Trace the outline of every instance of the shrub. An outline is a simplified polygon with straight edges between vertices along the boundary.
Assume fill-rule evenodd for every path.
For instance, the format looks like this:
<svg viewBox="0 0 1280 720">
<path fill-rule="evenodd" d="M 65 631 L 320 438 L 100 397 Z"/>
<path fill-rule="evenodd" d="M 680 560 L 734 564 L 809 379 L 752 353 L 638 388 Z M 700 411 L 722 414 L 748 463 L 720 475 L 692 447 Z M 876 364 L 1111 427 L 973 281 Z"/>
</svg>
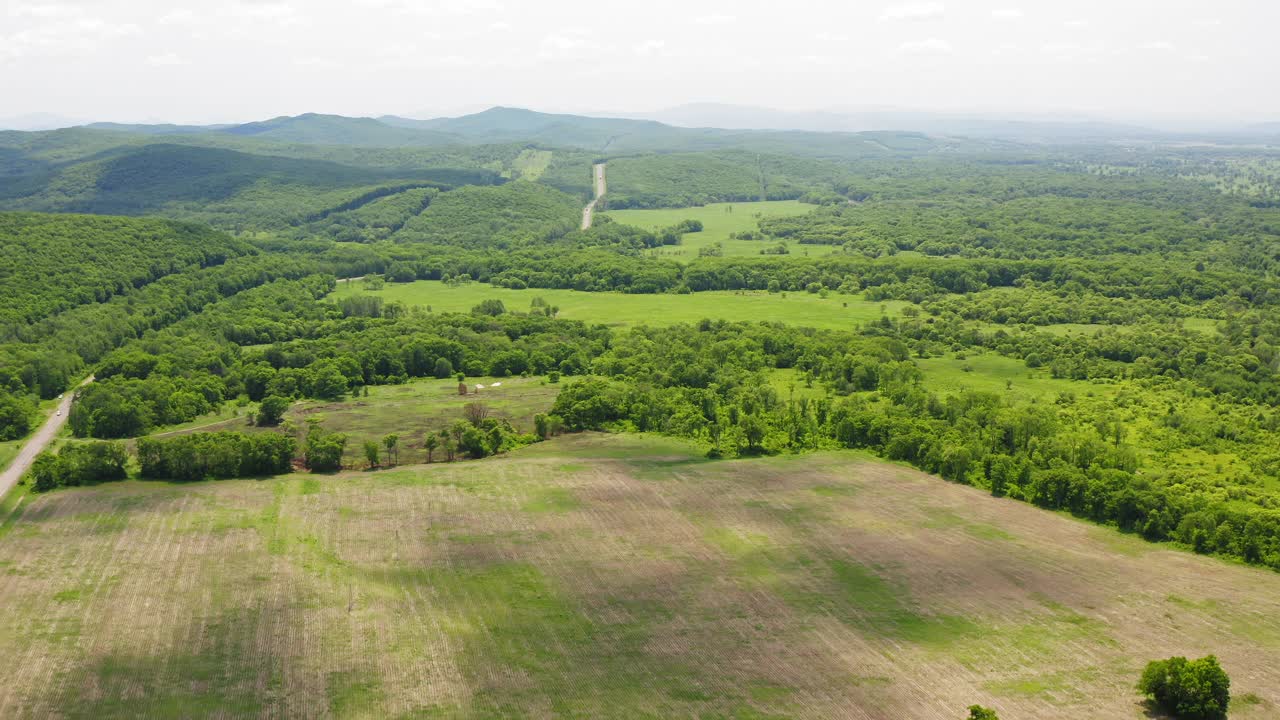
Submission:
<svg viewBox="0 0 1280 720">
<path fill-rule="evenodd" d="M 289 400 L 274 394 L 266 397 L 261 401 L 257 418 L 257 424 L 261 426 L 274 426 L 280 423 L 289 406 Z"/>
<path fill-rule="evenodd" d="M 445 379 L 454 374 L 453 366 L 448 357 L 441 357 L 436 360 L 434 371 L 434 376 L 439 379 Z"/>
<path fill-rule="evenodd" d="M 329 432 L 318 426 L 314 426 L 308 431 L 304 453 L 304 460 L 307 467 L 314 472 L 335 472 L 341 469 L 341 462 L 347 438 L 344 434 Z"/>
<path fill-rule="evenodd" d="M 506 311 L 504 303 L 499 299 L 487 299 L 472 308 L 472 313 L 493 316 L 503 315 Z"/>
<path fill-rule="evenodd" d="M 1148 663 L 1137 688 L 1153 700 L 1159 708 L 1180 720 L 1213 720 L 1225 718 L 1229 702 L 1229 679 L 1214 655 L 1210 655 L 1192 662 L 1181 656 Z"/>
<path fill-rule="evenodd" d="M 968 707 L 969 715 L 968 720 L 999 720 L 997 713 L 993 710 L 977 704 Z"/>
</svg>

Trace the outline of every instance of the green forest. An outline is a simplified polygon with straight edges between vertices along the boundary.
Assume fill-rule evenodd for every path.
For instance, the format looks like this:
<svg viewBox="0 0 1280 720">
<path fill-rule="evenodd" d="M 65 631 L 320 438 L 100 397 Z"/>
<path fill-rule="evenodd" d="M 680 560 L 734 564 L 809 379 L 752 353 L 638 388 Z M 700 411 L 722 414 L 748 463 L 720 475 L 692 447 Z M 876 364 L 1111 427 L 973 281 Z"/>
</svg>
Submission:
<svg viewBox="0 0 1280 720">
<path fill-rule="evenodd" d="M 773 597 L 812 629 L 885 627 L 892 642 L 976 674 L 998 654 L 971 638 L 1012 637 L 1041 666 L 1033 631 L 920 611 L 894 575 L 911 562 L 839 561 L 837 549 L 902 522 L 923 534 L 955 532 L 994 554 L 1021 531 L 947 514 L 948 493 L 1058 519 L 1143 561 L 1212 562 L 1267 578 L 1280 569 L 1280 157 L 1266 147 L 1019 143 L 901 132 L 825 133 L 677 128 L 649 121 L 566 117 L 498 107 L 469 117 L 425 121 L 309 115 L 221 127 L 109 125 L 0 136 L 0 461 L 7 462 L 48 422 L 56 431 L 10 495 L 5 510 L 45 523 L 57 498 L 89 503 L 95 492 L 163 492 L 166 502 L 214 509 L 182 532 L 215 532 L 227 543 L 249 537 L 273 558 L 302 553 L 299 577 L 320 578 L 343 600 L 328 625 L 420 578 L 417 567 L 372 571 L 323 547 L 354 518 L 388 523 L 356 539 L 366 556 L 384 556 L 389 537 L 450 546 L 465 570 L 472 554 L 505 558 L 561 531 L 595 542 L 602 532 L 576 512 L 604 501 L 624 536 L 642 538 L 652 505 L 676 497 L 684 524 L 669 534 L 726 555 L 731 570 L 671 601 L 699 603 L 745 577 L 752 597 Z M 1183 708 L 1199 677 L 1219 710 L 1232 703 L 1216 657 L 1098 669 L 1156 708 Z M 1096 637 L 1101 621 L 1059 606 L 1038 566 L 1013 579 L 1071 647 L 1114 647 Z M 1016 696 L 1057 709 L 1069 683 L 1015 680 L 954 706 L 982 718 L 996 712 L 974 702 Z M 708 568 L 704 550 L 656 551 L 609 536 L 618 563 L 666 577 L 672 556 Z M 518 615 L 551 595 L 514 563 L 490 581 L 520 601 L 484 600 Z M 628 658 L 649 653 L 636 626 L 558 629 L 560 643 L 610 638 Z M 487 641 L 553 626 L 571 612 L 553 606 L 535 618 L 467 628 Z M 855 488 L 827 483 L 787 495 L 814 468 L 881 472 Z M 280 520 L 290 503 L 310 511 L 351 490 L 322 523 Z M 639 584 L 594 605 L 623 617 L 641 607 Z M 485 513 L 510 501 L 531 517 L 528 536 Z M 1156 598 L 1182 612 L 1218 608 L 1188 591 Z M 126 499 L 83 522 L 109 531 L 132 507 Z M 229 508 L 260 489 L 269 502 L 242 518 Z M 441 520 L 440 508 L 460 498 L 484 507 Z M 521 496 L 531 477 L 579 478 Z M 908 468 L 930 475 L 935 485 L 902 485 Z M 521 671 L 538 680 L 545 657 L 533 652 Z M 985 583 L 1008 580 L 966 556 Z M 0 539 L 38 534 L 3 521 Z M 597 200 L 592 167 L 603 166 L 608 186 Z M 682 685 L 680 700 L 721 707 Z M 717 608 L 759 619 L 773 610 Z M 755 706 L 782 701 L 763 685 Z M 397 494 L 427 486 L 433 499 Z M 927 521 L 903 520 L 918 505 Z M 925 499 L 898 500 L 904 486 Z"/>
</svg>

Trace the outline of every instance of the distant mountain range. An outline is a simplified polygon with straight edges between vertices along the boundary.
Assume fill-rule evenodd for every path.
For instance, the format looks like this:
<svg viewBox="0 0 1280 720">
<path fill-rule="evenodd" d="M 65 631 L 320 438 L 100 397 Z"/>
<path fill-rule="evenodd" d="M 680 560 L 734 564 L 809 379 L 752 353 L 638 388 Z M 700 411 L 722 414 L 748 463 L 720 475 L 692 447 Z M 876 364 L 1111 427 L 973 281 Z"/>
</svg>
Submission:
<svg viewBox="0 0 1280 720">
<path fill-rule="evenodd" d="M 711 103 L 695 103 L 637 116 L 677 126 L 690 128 L 709 127 L 736 129 L 783 130 L 830 132 L 909 131 L 945 135 L 996 138 L 1024 141 L 1050 141 L 1125 138 L 1153 138 L 1163 134 L 1159 131 L 1141 126 L 1103 121 L 1075 116 L 954 114 L 892 109 L 838 110 L 791 112 L 759 107 Z"/>
<path fill-rule="evenodd" d="M 282 143 L 380 148 L 393 147 L 431 147 L 519 142 L 585 149 L 602 153 L 707 150 L 734 147 L 762 151 L 786 151 L 815 155 L 856 156 L 881 150 L 918 149 L 923 143 L 948 142 L 1075 143 L 1079 142 L 1208 140 L 1227 142 L 1280 142 L 1280 122 L 1255 124 L 1211 132 L 1173 132 L 1076 116 L 951 114 L 889 109 L 794 112 L 739 105 L 698 103 L 627 117 L 543 113 L 519 108 L 497 107 L 464 116 L 423 119 L 390 116 L 360 118 L 309 113 L 241 124 L 202 125 L 94 123 L 82 126 L 90 129 L 161 136 L 233 136 Z M 0 123 L 27 130 L 44 128 L 59 121 L 56 116 L 32 115 Z"/>
<path fill-rule="evenodd" d="M 335 115 L 307 114 L 233 125 L 196 125 L 95 123 L 57 132 L 95 132 L 108 135 L 125 134 L 143 137 L 182 138 L 183 143 L 238 147 L 237 142 L 250 141 L 274 144 L 366 148 L 430 148 L 518 143 L 583 150 L 608 155 L 644 152 L 671 152 L 737 149 L 818 157 L 849 158 L 930 151 L 942 147 L 969 146 L 964 140 L 932 139 L 918 133 L 854 133 L 693 128 L 678 127 L 651 120 L 542 113 L 518 108 L 497 107 L 461 117 L 420 120 L 394 116 L 356 118 Z"/>
</svg>

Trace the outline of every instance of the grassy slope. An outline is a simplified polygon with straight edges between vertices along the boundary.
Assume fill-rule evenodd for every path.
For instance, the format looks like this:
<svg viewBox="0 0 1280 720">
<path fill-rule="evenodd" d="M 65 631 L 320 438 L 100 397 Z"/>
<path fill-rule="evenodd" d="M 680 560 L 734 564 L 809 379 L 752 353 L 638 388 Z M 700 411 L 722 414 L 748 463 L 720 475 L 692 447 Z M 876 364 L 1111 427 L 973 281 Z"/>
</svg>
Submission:
<svg viewBox="0 0 1280 720">
<path fill-rule="evenodd" d="M 634 210 L 612 210 L 607 214 L 618 222 L 651 230 L 669 227 L 687 219 L 698 220 L 704 224 L 703 232 L 685 234 L 681 246 L 656 249 L 657 254 L 674 257 L 687 262 L 697 257 L 699 249 L 718 242 L 722 244 L 725 256 L 759 256 L 761 249 L 775 246 L 777 241 L 730 240 L 729 235 L 737 232 L 758 230 L 758 220 L 762 217 L 803 215 L 812 211 L 815 206 L 795 201 L 770 201 L 743 203 L 719 203 L 696 207 L 672 209 Z M 837 248 L 833 246 L 802 246 L 791 244 L 792 254 L 827 255 Z"/>
<path fill-rule="evenodd" d="M 485 299 L 499 298 L 510 311 L 527 311 L 533 298 L 542 297 L 548 304 L 560 307 L 560 317 L 610 325 L 669 324 L 698 321 L 705 318 L 741 321 L 772 321 L 819 328 L 850 328 L 853 324 L 879 319 L 883 310 L 894 316 L 908 303 L 896 301 L 874 302 L 851 296 L 832 295 L 824 299 L 809 293 L 771 294 L 763 292 L 710 292 L 687 295 L 646 295 L 539 289 L 512 290 L 476 283 L 452 287 L 438 281 L 418 281 L 404 284 L 387 284 L 378 294 L 388 302 L 398 301 L 411 306 L 429 306 L 436 312 L 466 312 Z M 337 298 L 364 292 L 362 282 L 341 282 L 332 297 Z"/>
<path fill-rule="evenodd" d="M 301 435 L 309 419 L 319 419 L 325 428 L 349 435 L 343 462 L 355 466 L 365 465 L 363 443 L 367 440 L 379 441 L 388 434 L 399 434 L 400 464 L 425 462 L 424 438 L 429 433 L 436 433 L 463 417 L 463 406 L 472 402 L 482 402 L 494 417 L 508 419 L 519 432 L 532 433 L 534 428 L 534 415 L 549 411 L 561 386 L 546 383 L 544 378 L 505 377 L 501 378 L 467 378 L 468 386 L 485 385 L 486 389 L 464 396 L 458 394 L 456 380 L 423 379 L 400 385 L 370 386 L 368 395 L 331 402 L 308 400 L 295 403 L 285 415 L 286 428 L 293 427 Z M 217 412 L 204 416 L 184 425 L 164 428 L 162 434 L 230 430 L 251 432 L 261 430 L 247 425 L 245 418 L 251 407 L 234 416 L 234 408 L 229 404 Z M 442 457 L 441 450 L 434 457 Z"/>
<path fill-rule="evenodd" d="M 1274 717 L 1280 698 L 1280 575 L 1153 547 L 1121 535 L 848 453 L 709 463 L 678 442 L 633 436 L 575 436 L 493 460 L 334 476 L 176 485 L 137 482 L 59 492 L 30 499 L 0 545 L 0 652 L 22 671 L 0 686 L 0 713 L 6 717 L 269 716 L 330 717 L 760 717 L 953 718 L 978 701 L 1016 718 L 1142 717 L 1133 684 L 1144 663 L 1155 656 L 1217 654 L 1233 677 L 1233 694 L 1256 696 L 1232 712 L 1235 719 Z"/>
</svg>

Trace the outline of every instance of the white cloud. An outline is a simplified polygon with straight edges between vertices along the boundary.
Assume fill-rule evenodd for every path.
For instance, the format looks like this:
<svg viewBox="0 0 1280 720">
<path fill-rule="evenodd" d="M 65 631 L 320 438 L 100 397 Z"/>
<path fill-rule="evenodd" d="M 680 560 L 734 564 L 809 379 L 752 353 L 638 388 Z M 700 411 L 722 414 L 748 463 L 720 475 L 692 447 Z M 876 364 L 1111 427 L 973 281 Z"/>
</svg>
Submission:
<svg viewBox="0 0 1280 720">
<path fill-rule="evenodd" d="M 919 20 L 931 19 L 942 16 L 945 12 L 945 7 L 942 3 L 934 2 L 915 2 L 890 5 L 883 10 L 880 16 L 881 21 Z"/>
<path fill-rule="evenodd" d="M 141 27 L 132 23 L 112 23 L 96 17 L 63 15 L 54 21 L 32 26 L 7 36 L 0 36 L 0 47 L 5 47 L 7 55 L 14 58 L 36 55 L 62 55 L 93 52 L 109 41 L 141 34 Z"/>
<path fill-rule="evenodd" d="M 170 52 L 158 55 L 147 56 L 146 62 L 150 65 L 157 66 L 174 66 L 187 64 L 185 60 L 175 53 Z"/>
<path fill-rule="evenodd" d="M 831 66 L 838 63 L 833 58 L 823 55 L 807 54 L 799 57 L 798 60 L 804 64 L 818 66 Z"/>
<path fill-rule="evenodd" d="M 1025 16 L 1024 12 L 1020 9 L 1016 8 L 1002 8 L 991 11 L 991 18 L 998 20 L 1011 20 L 1020 19 Z"/>
<path fill-rule="evenodd" d="M 197 18 L 194 12 L 188 9 L 182 8 L 178 8 L 161 16 L 157 21 L 160 25 L 177 25 L 190 24 L 196 22 Z"/>
<path fill-rule="evenodd" d="M 506 32 L 512 30 L 513 26 L 509 23 L 504 21 L 499 21 L 491 24 L 490 23 L 489 30 L 495 32 Z"/>
<path fill-rule="evenodd" d="M 549 60 L 579 58 L 587 57 L 595 54 L 601 50 L 600 46 L 592 37 L 591 33 L 582 29 L 566 28 L 561 32 L 548 35 L 542 38 L 539 46 L 538 57 Z"/>
<path fill-rule="evenodd" d="M 952 44 L 942 39 L 930 37 L 925 39 L 909 41 L 902 43 L 899 48 L 900 51 L 907 54 L 928 55 L 947 54 L 951 53 L 953 49 Z"/>
<path fill-rule="evenodd" d="M 1082 28 L 1087 26 L 1088 22 L 1084 20 L 1080 19 L 1074 19 L 1063 22 L 1064 26 L 1070 28 Z"/>
<path fill-rule="evenodd" d="M 298 23 L 299 17 L 295 8 L 289 4 L 278 2 L 257 3 L 249 2 L 237 2 L 225 6 L 225 12 L 234 17 L 255 21 L 271 21 L 286 24 Z"/>
<path fill-rule="evenodd" d="M 338 67 L 339 63 L 331 59 L 315 56 L 308 56 L 293 59 L 294 64 L 301 67 L 326 68 L 331 68 Z"/>
<path fill-rule="evenodd" d="M 1103 52 L 1099 46 L 1088 46 L 1071 42 L 1047 43 L 1041 47 L 1042 53 L 1058 60 L 1077 62 L 1094 59 Z"/>
<path fill-rule="evenodd" d="M 726 25 L 734 23 L 737 19 L 733 16 L 724 14 L 710 14 L 694 18 L 693 23 L 700 25 Z"/>
<path fill-rule="evenodd" d="M 353 4 L 381 12 L 392 12 L 428 18 L 435 18 L 443 16 L 466 16 L 490 13 L 496 14 L 503 10 L 503 4 L 497 0 L 466 0 L 459 2 L 452 0 L 443 1 L 439 0 L 353 0 Z"/>
<path fill-rule="evenodd" d="M 1187 57 L 1187 59 L 1193 62 L 1200 63 L 1206 62 L 1210 60 L 1210 56 L 1203 54 L 1194 54 Z"/>
<path fill-rule="evenodd" d="M 1175 46 L 1171 42 L 1165 41 L 1148 41 L 1137 46 L 1139 50 L 1158 51 L 1166 51 L 1173 50 Z"/>
<path fill-rule="evenodd" d="M 67 5 L 52 3 L 20 3 L 12 4 L 8 9 L 8 14 L 13 17 L 20 18 L 50 19 L 71 17 L 80 13 L 77 9 Z"/>
<path fill-rule="evenodd" d="M 664 40 L 656 39 L 649 39 L 637 44 L 633 46 L 633 51 L 636 55 L 643 56 L 651 56 L 659 53 L 664 49 L 666 44 Z"/>
</svg>

